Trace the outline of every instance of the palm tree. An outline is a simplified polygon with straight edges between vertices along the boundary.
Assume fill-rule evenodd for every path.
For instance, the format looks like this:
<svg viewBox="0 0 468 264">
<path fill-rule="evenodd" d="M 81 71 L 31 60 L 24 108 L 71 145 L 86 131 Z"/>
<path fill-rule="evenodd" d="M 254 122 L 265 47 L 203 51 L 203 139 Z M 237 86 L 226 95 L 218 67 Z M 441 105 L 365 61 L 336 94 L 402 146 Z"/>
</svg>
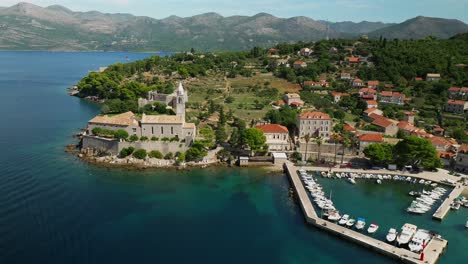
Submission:
<svg viewBox="0 0 468 264">
<path fill-rule="evenodd" d="M 337 152 L 337 141 L 339 137 L 339 135 L 335 133 L 332 136 L 332 137 L 334 144 L 334 164 L 336 164 Z"/>
<path fill-rule="evenodd" d="M 344 159 L 344 155 L 345 149 L 349 148 L 350 147 L 352 142 L 351 141 L 348 136 L 345 136 L 342 141 L 342 151 L 341 164 L 342 164 Z"/>
<path fill-rule="evenodd" d="M 314 141 L 317 144 L 318 148 L 318 155 L 317 160 L 320 160 L 321 151 L 322 137 L 319 136 L 315 138 Z"/>
<path fill-rule="evenodd" d="M 311 138 L 309 133 L 305 135 L 303 136 L 305 137 L 303 137 L 306 143 L 306 147 L 305 152 L 304 159 L 307 163 L 307 158 L 308 144 Z"/>
</svg>

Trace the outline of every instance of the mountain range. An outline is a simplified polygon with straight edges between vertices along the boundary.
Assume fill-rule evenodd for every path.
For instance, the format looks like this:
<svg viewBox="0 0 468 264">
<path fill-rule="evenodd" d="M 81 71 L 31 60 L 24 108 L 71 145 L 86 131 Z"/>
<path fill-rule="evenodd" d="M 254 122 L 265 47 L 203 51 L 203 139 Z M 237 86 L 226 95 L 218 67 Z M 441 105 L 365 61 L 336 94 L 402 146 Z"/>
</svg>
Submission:
<svg viewBox="0 0 468 264">
<path fill-rule="evenodd" d="M 468 32 L 468 25 L 459 20 L 424 17 L 417 17 L 399 24 L 376 22 L 331 22 L 315 20 L 305 17 L 279 18 L 263 12 L 253 16 L 236 16 L 224 17 L 215 13 L 208 13 L 184 18 L 175 16 L 159 19 L 128 14 L 106 14 L 95 11 L 85 12 L 76 12 L 58 5 L 42 7 L 27 3 L 20 3 L 10 7 L 0 7 L 0 50 L 95 50 L 118 51 L 181 51 L 193 48 L 200 50 L 240 50 L 258 46 L 268 47 L 280 42 L 315 41 L 326 38 L 350 38 L 366 34 L 373 39 L 381 37 L 393 39 L 423 38 L 432 35 L 439 38 L 447 38 L 459 33 Z"/>
</svg>

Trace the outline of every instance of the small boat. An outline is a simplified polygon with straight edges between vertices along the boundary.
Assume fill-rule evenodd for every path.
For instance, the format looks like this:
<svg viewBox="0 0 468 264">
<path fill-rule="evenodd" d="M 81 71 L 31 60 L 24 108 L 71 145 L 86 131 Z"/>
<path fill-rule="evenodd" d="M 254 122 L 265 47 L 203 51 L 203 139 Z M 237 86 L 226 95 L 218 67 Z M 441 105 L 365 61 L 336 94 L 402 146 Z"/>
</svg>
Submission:
<svg viewBox="0 0 468 264">
<path fill-rule="evenodd" d="M 409 194 L 411 196 L 421 196 L 421 193 L 416 191 L 410 191 Z"/>
<path fill-rule="evenodd" d="M 425 182 L 422 178 L 419 182 L 419 184 L 424 184 Z"/>
<path fill-rule="evenodd" d="M 351 219 L 353 218 L 349 219 L 346 223 L 347 228 L 348 227 L 352 227 L 355 223 L 355 219 Z"/>
<path fill-rule="evenodd" d="M 339 220 L 338 224 L 340 225 L 344 225 L 348 222 L 349 218 L 349 215 L 348 214 L 344 214 L 340 220 Z"/>
<path fill-rule="evenodd" d="M 401 246 L 407 244 L 411 240 L 415 233 L 417 229 L 417 226 L 412 224 L 407 223 L 405 224 L 404 224 L 400 233 L 397 237 L 397 239 L 396 239 L 399 246 Z"/>
<path fill-rule="evenodd" d="M 452 210 L 459 210 L 460 208 L 460 204 L 458 203 L 452 203 L 450 207 Z"/>
<path fill-rule="evenodd" d="M 382 184 L 382 180 L 381 179 L 377 179 L 376 182 L 378 184 Z"/>
<path fill-rule="evenodd" d="M 468 219 L 465 224 L 465 228 L 468 228 Z"/>
<path fill-rule="evenodd" d="M 439 184 L 436 183 L 433 183 L 432 182 L 431 187 L 435 187 Z"/>
<path fill-rule="evenodd" d="M 396 229 L 392 228 L 390 228 L 388 233 L 386 237 L 386 239 L 388 242 L 393 243 L 394 242 L 396 238 L 398 233 L 397 233 Z"/>
<path fill-rule="evenodd" d="M 348 178 L 348 181 L 352 184 L 356 184 L 356 181 L 352 178 Z"/>
<path fill-rule="evenodd" d="M 364 229 L 364 228 L 366 224 L 365 219 L 363 218 L 358 218 L 355 226 L 357 230 L 361 230 Z"/>
<path fill-rule="evenodd" d="M 375 223 L 371 223 L 368 229 L 367 228 L 367 232 L 370 234 L 373 234 L 378 230 L 379 226 Z"/>
<path fill-rule="evenodd" d="M 431 238 L 429 231 L 421 229 L 419 229 L 415 234 L 411 241 L 410 241 L 408 245 L 410 250 L 413 252 L 414 252 L 418 253 L 424 249 L 424 245 L 427 245 Z"/>
<path fill-rule="evenodd" d="M 328 220 L 333 221 L 337 221 L 342 218 L 341 217 L 341 216 L 338 211 L 332 211 L 334 212 L 330 212 L 328 216 Z"/>
</svg>

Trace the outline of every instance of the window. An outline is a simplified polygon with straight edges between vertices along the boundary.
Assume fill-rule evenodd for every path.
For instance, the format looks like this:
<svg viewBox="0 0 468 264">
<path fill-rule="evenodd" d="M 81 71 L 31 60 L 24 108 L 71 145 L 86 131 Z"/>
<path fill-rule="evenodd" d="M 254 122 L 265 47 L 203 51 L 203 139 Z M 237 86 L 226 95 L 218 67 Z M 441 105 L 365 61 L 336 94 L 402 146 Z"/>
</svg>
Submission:
<svg viewBox="0 0 468 264">
<path fill-rule="evenodd" d="M 154 134 L 154 127 L 151 127 L 152 134 Z"/>
<path fill-rule="evenodd" d="M 132 128 L 133 133 L 136 133 L 137 131 L 137 129 L 136 128 Z"/>
<path fill-rule="evenodd" d="M 174 131 L 172 126 L 171 129 L 171 134 L 174 134 Z"/>
<path fill-rule="evenodd" d="M 164 129 L 162 125 L 161 128 L 161 134 L 164 134 Z"/>
</svg>

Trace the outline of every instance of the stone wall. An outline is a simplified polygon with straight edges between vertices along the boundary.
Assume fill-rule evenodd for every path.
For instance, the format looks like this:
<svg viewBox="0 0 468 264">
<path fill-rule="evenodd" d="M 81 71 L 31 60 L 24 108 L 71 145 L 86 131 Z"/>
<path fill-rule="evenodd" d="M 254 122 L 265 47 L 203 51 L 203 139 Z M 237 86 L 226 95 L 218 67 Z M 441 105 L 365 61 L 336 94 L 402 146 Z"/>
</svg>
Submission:
<svg viewBox="0 0 468 264">
<path fill-rule="evenodd" d="M 325 143 L 321 144 L 320 149 L 321 154 L 334 154 L 335 152 L 335 144 L 331 143 Z M 317 144 L 314 142 L 309 142 L 307 149 L 308 153 L 318 153 L 319 148 Z M 302 153 L 304 153 L 306 149 L 306 143 L 301 141 L 298 149 L 296 150 Z M 336 151 L 339 156 L 343 151 L 342 145 L 340 144 L 336 144 Z M 345 149 L 344 150 L 344 154 L 347 155 L 353 155 L 353 152 L 351 148 L 347 148 Z"/>
<path fill-rule="evenodd" d="M 170 152 L 174 153 L 178 151 L 184 152 L 190 147 L 191 142 L 184 143 L 178 142 L 149 141 L 129 142 L 124 141 L 120 142 L 117 140 L 101 138 L 90 136 L 84 136 L 82 149 L 94 149 L 100 151 L 105 151 L 110 153 L 116 155 L 124 148 L 130 147 L 130 146 L 135 148 L 135 150 L 144 149 L 148 152 L 154 150 L 158 150 L 164 155 Z"/>
</svg>

